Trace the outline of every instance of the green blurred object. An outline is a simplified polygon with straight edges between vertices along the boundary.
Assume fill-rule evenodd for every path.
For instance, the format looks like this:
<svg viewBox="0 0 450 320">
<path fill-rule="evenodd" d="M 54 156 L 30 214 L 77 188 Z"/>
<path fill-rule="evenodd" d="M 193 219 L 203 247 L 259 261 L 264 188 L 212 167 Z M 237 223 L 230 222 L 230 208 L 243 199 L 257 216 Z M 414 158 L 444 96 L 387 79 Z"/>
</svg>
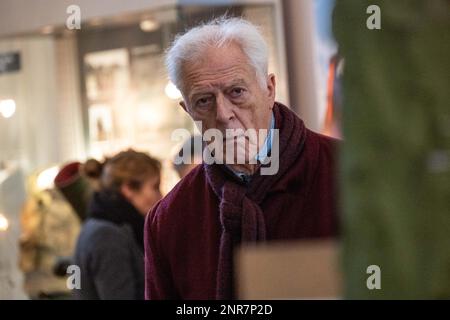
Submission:
<svg viewBox="0 0 450 320">
<path fill-rule="evenodd" d="M 359 1 L 337 0 L 334 13 L 333 26 L 340 52 L 346 61 L 343 81 L 343 127 L 344 141 L 341 157 L 341 175 L 344 249 L 343 260 L 345 279 L 345 298 L 368 299 L 419 299 L 450 298 L 450 80 L 450 0 Z M 365 12 L 369 5 L 378 5 L 381 10 L 381 30 L 368 30 L 366 21 L 370 15 Z M 369 276 L 366 272 L 368 265 L 378 265 L 381 269 L 381 289 L 368 290 L 366 283 Z"/>
<path fill-rule="evenodd" d="M 93 192 L 93 190 L 86 177 L 83 176 L 80 172 L 80 168 L 81 164 L 77 162 L 67 164 L 63 167 L 55 178 L 55 186 L 64 196 L 76 212 L 81 221 L 84 221 L 87 217 L 87 208 Z"/>
</svg>

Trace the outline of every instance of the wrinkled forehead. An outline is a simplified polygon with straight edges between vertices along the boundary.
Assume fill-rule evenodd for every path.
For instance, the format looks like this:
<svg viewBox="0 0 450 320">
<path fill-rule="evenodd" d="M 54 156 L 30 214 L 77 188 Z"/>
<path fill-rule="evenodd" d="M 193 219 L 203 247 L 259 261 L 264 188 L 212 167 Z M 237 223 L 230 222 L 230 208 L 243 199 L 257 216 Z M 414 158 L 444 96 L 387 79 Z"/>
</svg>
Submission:
<svg viewBox="0 0 450 320">
<path fill-rule="evenodd" d="M 185 95 L 194 87 L 204 86 L 217 87 L 225 85 L 238 79 L 246 79 L 250 80 L 254 71 L 250 65 L 247 57 L 238 45 L 230 44 L 219 48 L 215 47 L 209 47 L 197 55 L 191 61 L 187 61 L 182 65 L 181 72 L 184 90 Z"/>
</svg>

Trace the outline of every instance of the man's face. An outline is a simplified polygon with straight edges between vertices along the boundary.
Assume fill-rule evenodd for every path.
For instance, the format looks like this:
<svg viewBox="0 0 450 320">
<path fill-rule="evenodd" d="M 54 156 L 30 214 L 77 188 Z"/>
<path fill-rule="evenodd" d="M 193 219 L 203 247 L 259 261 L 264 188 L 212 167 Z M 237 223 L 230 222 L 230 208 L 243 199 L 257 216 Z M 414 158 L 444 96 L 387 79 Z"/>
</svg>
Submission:
<svg viewBox="0 0 450 320">
<path fill-rule="evenodd" d="M 275 80 L 273 75 L 268 76 L 264 88 L 258 83 L 255 71 L 242 51 L 236 44 L 232 43 L 221 48 L 208 48 L 202 57 L 193 63 L 184 65 L 182 71 L 184 84 L 183 93 L 184 100 L 181 104 L 194 121 L 202 121 L 202 133 L 209 129 L 218 129 L 226 138 L 226 129 L 241 129 L 245 131 L 249 129 L 269 129 L 275 93 Z M 256 141 L 250 141 L 247 137 L 245 149 L 247 160 L 248 154 L 248 143 L 254 143 L 260 146 L 265 139 L 265 135 Z M 235 150 L 240 148 L 236 144 L 236 138 L 228 137 L 224 142 L 224 153 L 226 153 L 226 145 L 230 143 L 235 144 Z"/>
</svg>

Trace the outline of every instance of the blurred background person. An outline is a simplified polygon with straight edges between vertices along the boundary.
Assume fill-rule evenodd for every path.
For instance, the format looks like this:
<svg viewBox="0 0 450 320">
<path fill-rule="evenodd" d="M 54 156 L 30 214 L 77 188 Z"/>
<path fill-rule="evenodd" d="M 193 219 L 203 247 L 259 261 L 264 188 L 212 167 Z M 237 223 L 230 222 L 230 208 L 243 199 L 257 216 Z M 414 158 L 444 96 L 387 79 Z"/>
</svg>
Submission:
<svg viewBox="0 0 450 320">
<path fill-rule="evenodd" d="M 94 192 L 100 191 L 100 180 L 103 166 L 108 159 L 101 161 L 91 158 L 82 163 L 76 162 L 69 163 L 60 169 L 54 181 L 54 186 L 70 205 L 82 224 L 87 218 L 88 205 L 90 202 Z M 69 256 L 58 256 L 53 267 L 53 274 L 62 278 L 66 278 L 68 267 L 73 264 L 73 257 L 74 245 Z M 79 229 L 76 238 L 78 238 Z"/>
<path fill-rule="evenodd" d="M 95 193 L 89 206 L 88 213 L 89 218 L 83 226 L 78 240 L 75 252 L 75 264 L 81 268 L 81 289 L 74 289 L 74 296 L 79 299 L 143 299 L 144 295 L 143 235 L 144 216 L 161 197 L 159 186 L 161 167 L 159 161 L 144 153 L 129 150 L 120 153 L 108 160 L 102 171 L 101 178 L 101 190 Z"/>
<path fill-rule="evenodd" d="M 96 159 L 90 158 L 85 162 L 81 168 L 82 172 L 84 173 L 84 175 L 88 180 L 93 190 L 98 191 L 100 190 L 100 181 L 103 165 L 107 162 L 107 158 L 104 162 L 101 162 Z"/>
</svg>

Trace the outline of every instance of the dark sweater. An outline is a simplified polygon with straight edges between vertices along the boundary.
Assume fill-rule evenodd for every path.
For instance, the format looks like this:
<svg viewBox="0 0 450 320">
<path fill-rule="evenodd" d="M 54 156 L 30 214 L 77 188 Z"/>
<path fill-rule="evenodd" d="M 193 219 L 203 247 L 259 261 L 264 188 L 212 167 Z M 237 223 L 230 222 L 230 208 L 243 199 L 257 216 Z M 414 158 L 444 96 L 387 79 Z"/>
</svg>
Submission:
<svg viewBox="0 0 450 320">
<path fill-rule="evenodd" d="M 144 218 L 126 201 L 122 197 L 106 193 L 97 193 L 91 202 L 89 211 L 91 217 L 84 224 L 79 236 L 75 252 L 75 264 L 80 267 L 81 275 L 81 290 L 74 289 L 74 296 L 79 299 L 124 299 L 131 300 L 144 298 L 144 265 L 142 245 L 142 240 L 138 241 L 142 234 L 143 222 Z"/>
<path fill-rule="evenodd" d="M 234 298 L 232 261 L 233 249 L 243 241 L 249 242 L 332 237 L 336 236 L 338 227 L 336 210 L 335 173 L 335 140 L 315 133 L 305 128 L 302 122 L 292 111 L 277 103 L 274 108 L 276 127 L 280 129 L 280 170 L 276 176 L 261 176 L 257 171 L 248 185 L 241 184 L 236 177 L 219 165 L 200 165 L 189 174 L 163 199 L 156 205 L 147 217 L 144 238 L 146 270 L 146 299 L 227 299 Z"/>
</svg>

